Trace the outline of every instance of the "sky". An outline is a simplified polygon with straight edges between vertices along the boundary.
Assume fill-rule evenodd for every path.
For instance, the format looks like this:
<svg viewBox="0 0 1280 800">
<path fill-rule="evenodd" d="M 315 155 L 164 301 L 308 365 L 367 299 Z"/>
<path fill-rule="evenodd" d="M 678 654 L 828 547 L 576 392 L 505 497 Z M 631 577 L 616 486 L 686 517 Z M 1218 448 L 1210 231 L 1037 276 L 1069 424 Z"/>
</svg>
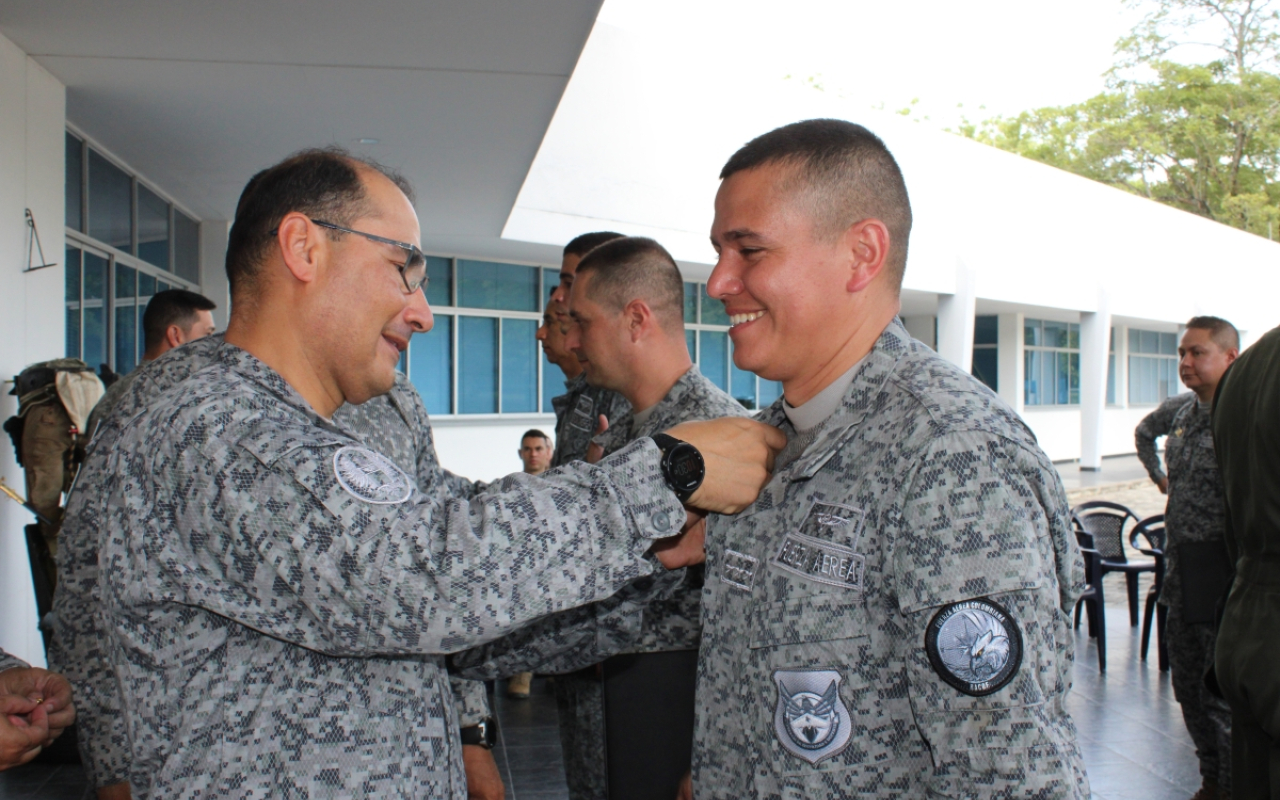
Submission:
<svg viewBox="0 0 1280 800">
<path fill-rule="evenodd" d="M 872 3 L 847 0 L 694 0 L 605 0 L 598 22 L 643 34 L 652 42 L 654 59 L 681 63 L 682 68 L 720 74 L 726 93 L 709 101 L 737 104 L 749 109 L 748 87 L 781 81 L 816 82 L 826 91 L 874 107 L 898 110 L 918 99 L 912 115 L 938 127 L 954 127 L 963 115 L 971 120 L 1080 101 L 1105 89 L 1103 74 L 1114 62 L 1114 43 L 1138 22 L 1142 14 L 1116 0 L 995 0 L 918 0 L 908 3 Z"/>
</svg>

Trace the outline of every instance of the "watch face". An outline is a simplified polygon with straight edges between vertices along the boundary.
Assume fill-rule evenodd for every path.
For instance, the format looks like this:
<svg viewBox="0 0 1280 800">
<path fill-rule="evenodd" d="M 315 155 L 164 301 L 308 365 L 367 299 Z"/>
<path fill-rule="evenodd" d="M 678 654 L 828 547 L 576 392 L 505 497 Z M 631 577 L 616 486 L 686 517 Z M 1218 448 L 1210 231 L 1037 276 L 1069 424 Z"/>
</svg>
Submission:
<svg viewBox="0 0 1280 800">
<path fill-rule="evenodd" d="M 705 474 L 705 468 L 702 456 L 694 446 L 682 442 L 670 451 L 668 455 L 668 477 L 677 491 L 684 492 L 692 492 L 699 487 Z"/>
</svg>

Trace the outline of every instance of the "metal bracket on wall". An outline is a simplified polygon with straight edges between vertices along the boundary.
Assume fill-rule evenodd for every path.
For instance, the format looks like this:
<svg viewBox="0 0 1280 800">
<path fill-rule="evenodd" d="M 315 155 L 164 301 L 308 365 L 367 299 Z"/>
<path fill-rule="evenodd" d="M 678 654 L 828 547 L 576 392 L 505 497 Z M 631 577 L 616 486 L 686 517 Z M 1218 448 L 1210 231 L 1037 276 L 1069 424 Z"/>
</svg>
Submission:
<svg viewBox="0 0 1280 800">
<path fill-rule="evenodd" d="M 50 263 L 46 262 L 32 211 L 28 208 L 24 210 L 26 225 L 29 230 L 27 267 L 23 269 L 24 273 L 58 265 L 56 262 Z M 40 264 L 33 264 L 33 257 L 38 251 Z"/>
</svg>

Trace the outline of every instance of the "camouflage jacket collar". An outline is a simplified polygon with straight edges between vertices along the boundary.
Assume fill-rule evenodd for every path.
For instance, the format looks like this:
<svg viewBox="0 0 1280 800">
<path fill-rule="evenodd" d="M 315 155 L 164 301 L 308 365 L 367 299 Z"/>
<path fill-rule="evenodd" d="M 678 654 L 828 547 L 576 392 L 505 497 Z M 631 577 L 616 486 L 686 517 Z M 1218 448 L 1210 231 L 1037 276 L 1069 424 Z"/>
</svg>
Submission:
<svg viewBox="0 0 1280 800">
<path fill-rule="evenodd" d="M 911 338 L 899 318 L 895 317 L 886 327 L 863 362 L 835 412 L 813 431 L 813 440 L 805 449 L 804 453 L 787 467 L 791 480 L 803 480 L 815 475 L 844 442 L 855 434 L 860 424 L 875 406 L 883 392 L 884 386 L 910 348 Z M 779 397 L 770 407 L 761 412 L 759 420 L 781 428 L 791 436 L 796 435 L 786 416 L 783 406 L 784 397 Z"/>
<path fill-rule="evenodd" d="M 316 413 L 310 405 L 279 373 L 247 351 L 225 341 L 219 346 L 216 357 L 218 364 L 255 385 L 259 391 L 272 394 L 283 403 L 316 424 L 328 430 L 349 435 L 344 429 Z"/>
</svg>

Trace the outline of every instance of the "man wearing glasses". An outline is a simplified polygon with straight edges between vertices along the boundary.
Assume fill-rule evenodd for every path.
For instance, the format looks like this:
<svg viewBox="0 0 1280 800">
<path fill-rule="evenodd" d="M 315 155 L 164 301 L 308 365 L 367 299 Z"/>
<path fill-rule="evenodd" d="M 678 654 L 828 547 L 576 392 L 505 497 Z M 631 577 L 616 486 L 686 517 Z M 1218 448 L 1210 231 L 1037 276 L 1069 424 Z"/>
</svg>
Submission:
<svg viewBox="0 0 1280 800">
<path fill-rule="evenodd" d="M 132 786 L 139 797 L 355 796 L 464 798 L 466 792 L 442 656 L 494 639 L 539 617 L 607 597 L 640 577 L 702 558 L 700 538 L 677 538 L 689 518 L 680 497 L 696 508 L 732 513 L 754 500 L 781 438 L 777 431 L 742 418 L 678 427 L 668 433 L 700 451 L 706 468 L 697 487 L 684 480 L 689 467 L 647 439 L 594 466 L 579 462 L 534 478 L 514 474 L 469 500 L 421 492 L 398 465 L 330 420 L 337 407 L 382 395 L 393 387 L 396 366 L 413 333 L 429 330 L 433 321 L 421 288 L 427 274 L 408 186 L 393 173 L 336 151 L 306 151 L 267 170 L 243 200 L 229 238 L 227 263 L 234 307 L 223 345 L 210 365 L 167 391 L 125 426 L 107 464 L 105 519 L 100 536 L 101 590 L 111 655 L 128 716 Z"/>
</svg>

